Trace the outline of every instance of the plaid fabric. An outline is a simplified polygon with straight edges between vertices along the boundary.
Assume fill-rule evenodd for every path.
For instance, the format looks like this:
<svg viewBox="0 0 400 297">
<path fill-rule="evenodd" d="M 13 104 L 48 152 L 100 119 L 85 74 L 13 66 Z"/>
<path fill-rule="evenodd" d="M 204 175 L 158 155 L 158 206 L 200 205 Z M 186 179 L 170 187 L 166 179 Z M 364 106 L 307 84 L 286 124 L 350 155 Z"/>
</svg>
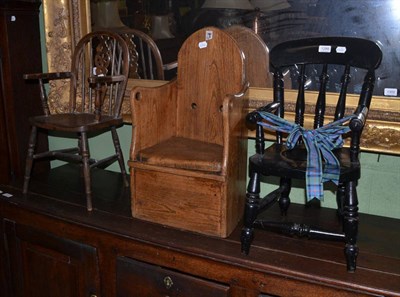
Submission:
<svg viewBox="0 0 400 297">
<path fill-rule="evenodd" d="M 290 122 L 271 113 L 260 111 L 259 114 L 266 122 L 257 122 L 262 126 L 271 130 L 277 131 L 289 134 L 287 138 L 286 145 L 289 149 L 294 149 L 301 135 L 307 151 L 306 186 L 307 200 L 315 198 L 322 200 L 324 196 L 323 189 L 323 183 L 327 181 L 332 181 L 337 185 L 339 181 L 340 171 L 340 163 L 337 159 L 332 150 L 343 146 L 342 134 L 346 133 L 351 129 L 347 126 L 342 125 L 355 117 L 354 115 L 348 116 L 314 130 L 308 130 L 297 124 Z M 326 164 L 323 166 L 322 157 Z"/>
</svg>

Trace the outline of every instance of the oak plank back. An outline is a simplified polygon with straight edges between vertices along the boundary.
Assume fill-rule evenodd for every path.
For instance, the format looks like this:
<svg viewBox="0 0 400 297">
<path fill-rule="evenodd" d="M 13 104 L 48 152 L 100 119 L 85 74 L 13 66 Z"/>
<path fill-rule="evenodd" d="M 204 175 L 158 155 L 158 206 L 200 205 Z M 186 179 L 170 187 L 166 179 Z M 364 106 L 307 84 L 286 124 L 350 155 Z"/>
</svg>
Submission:
<svg viewBox="0 0 400 297">
<path fill-rule="evenodd" d="M 185 41 L 178 54 L 177 95 L 176 133 L 178 137 L 188 138 L 221 145 L 223 144 L 223 122 L 222 118 L 223 100 L 227 94 L 235 94 L 242 91 L 244 83 L 244 76 L 243 57 L 242 52 L 238 50 L 238 46 L 230 35 L 211 29 L 198 31 Z"/>
<path fill-rule="evenodd" d="M 247 27 L 235 25 L 225 29 L 236 41 L 243 52 L 245 56 L 246 79 L 249 83 L 250 87 L 259 87 L 261 88 L 272 87 L 272 79 L 273 77 L 269 70 L 269 50 L 262 38 L 251 29 Z"/>
</svg>

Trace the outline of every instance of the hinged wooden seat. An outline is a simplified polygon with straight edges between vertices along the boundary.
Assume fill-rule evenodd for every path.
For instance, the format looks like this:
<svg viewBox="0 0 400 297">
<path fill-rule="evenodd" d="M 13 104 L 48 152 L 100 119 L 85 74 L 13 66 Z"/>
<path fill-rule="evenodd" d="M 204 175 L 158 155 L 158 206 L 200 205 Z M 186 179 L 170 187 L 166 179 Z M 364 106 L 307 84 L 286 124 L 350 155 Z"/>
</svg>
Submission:
<svg viewBox="0 0 400 297">
<path fill-rule="evenodd" d="M 165 141 L 143 150 L 138 155 L 137 159 L 148 164 L 188 170 L 198 170 L 206 172 L 213 172 L 220 173 L 222 169 L 222 164 L 223 146 L 216 144 L 208 143 L 196 140 L 179 137 L 172 137 Z"/>
</svg>

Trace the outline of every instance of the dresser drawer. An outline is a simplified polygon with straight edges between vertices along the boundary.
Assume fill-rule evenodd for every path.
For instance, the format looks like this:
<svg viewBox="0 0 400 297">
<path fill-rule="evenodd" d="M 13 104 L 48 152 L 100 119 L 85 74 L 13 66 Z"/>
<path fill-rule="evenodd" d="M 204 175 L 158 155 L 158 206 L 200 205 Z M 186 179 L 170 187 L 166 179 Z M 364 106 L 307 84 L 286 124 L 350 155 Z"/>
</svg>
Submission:
<svg viewBox="0 0 400 297">
<path fill-rule="evenodd" d="M 121 257 L 117 259 L 117 296 L 122 297 L 141 296 L 139 297 L 154 296 L 165 296 L 172 297 L 176 296 L 185 297 L 197 297 L 217 297 L 228 296 L 229 287 L 216 283 L 208 281 L 164 268 L 146 263 L 140 262 L 129 258 Z"/>
</svg>

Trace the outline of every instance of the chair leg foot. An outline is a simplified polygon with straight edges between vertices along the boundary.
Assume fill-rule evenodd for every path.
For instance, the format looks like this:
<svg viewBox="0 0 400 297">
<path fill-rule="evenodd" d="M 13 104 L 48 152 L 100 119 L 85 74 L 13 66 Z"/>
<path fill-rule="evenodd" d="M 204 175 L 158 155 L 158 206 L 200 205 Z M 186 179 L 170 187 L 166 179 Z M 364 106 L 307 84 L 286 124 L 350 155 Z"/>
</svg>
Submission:
<svg viewBox="0 0 400 297">
<path fill-rule="evenodd" d="M 30 180 L 30 176 L 26 176 L 25 174 L 24 179 L 24 180 L 22 192 L 23 194 L 27 194 Z"/>
<path fill-rule="evenodd" d="M 243 228 L 241 234 L 241 252 L 248 256 L 250 248 L 254 236 L 253 234 L 254 232 L 252 228 Z"/>
<path fill-rule="evenodd" d="M 255 221 L 259 211 L 260 197 L 259 195 L 260 191 L 260 176 L 257 172 L 253 172 L 250 178 L 247 190 L 246 198 L 246 202 L 244 214 L 244 226 L 242 230 L 241 237 L 241 250 L 244 254 L 248 255 L 249 253 L 250 247 L 254 237 L 254 232 L 253 227 L 254 221 Z"/>
<path fill-rule="evenodd" d="M 124 185 L 125 187 L 129 187 L 129 182 L 127 176 L 124 159 L 119 140 L 118 134 L 115 127 L 112 127 L 111 131 L 112 135 L 113 143 L 114 143 L 115 151 L 118 157 L 118 161 L 123 178 Z"/>
<path fill-rule="evenodd" d="M 36 145 L 37 133 L 37 129 L 34 125 L 31 130 L 30 138 L 29 140 L 28 151 L 26 161 L 24 177 L 23 189 L 22 190 L 23 194 L 27 194 L 28 190 L 33 163 L 35 147 Z"/>
<path fill-rule="evenodd" d="M 358 199 L 356 189 L 356 182 L 353 181 L 346 184 L 346 194 L 344 203 L 343 222 L 343 229 L 345 236 L 345 241 L 346 243 L 345 248 L 345 252 L 347 263 L 347 270 L 350 272 L 354 272 L 356 268 L 356 261 L 358 253 L 358 248 L 356 245 L 358 233 Z"/>
<path fill-rule="evenodd" d="M 355 272 L 356 268 L 356 262 L 358 254 L 358 247 L 355 245 L 346 244 L 344 251 L 345 253 L 347 264 L 347 271 L 350 272 Z"/>
<path fill-rule="evenodd" d="M 129 187 L 130 183 L 129 185 L 129 181 L 127 177 L 127 176 L 126 172 L 125 174 L 123 174 L 124 185 L 125 187 Z"/>
<path fill-rule="evenodd" d="M 283 216 L 287 216 L 287 212 L 291 202 L 289 197 L 281 197 L 279 200 L 279 205 L 282 217 Z"/>
<path fill-rule="evenodd" d="M 80 153 L 82 157 L 83 168 L 82 169 L 83 172 L 85 189 L 86 199 L 87 211 L 92 211 L 93 210 L 92 201 L 91 180 L 90 163 L 89 164 L 90 156 L 88 140 L 86 133 L 82 133 L 81 136 L 81 149 Z"/>
<path fill-rule="evenodd" d="M 287 214 L 287 212 L 291 202 L 289 196 L 291 189 L 291 179 L 287 178 L 281 178 L 280 182 L 281 196 L 279 200 L 279 206 L 281 211 L 281 215 L 284 216 L 288 215 Z"/>
</svg>

